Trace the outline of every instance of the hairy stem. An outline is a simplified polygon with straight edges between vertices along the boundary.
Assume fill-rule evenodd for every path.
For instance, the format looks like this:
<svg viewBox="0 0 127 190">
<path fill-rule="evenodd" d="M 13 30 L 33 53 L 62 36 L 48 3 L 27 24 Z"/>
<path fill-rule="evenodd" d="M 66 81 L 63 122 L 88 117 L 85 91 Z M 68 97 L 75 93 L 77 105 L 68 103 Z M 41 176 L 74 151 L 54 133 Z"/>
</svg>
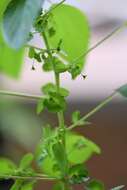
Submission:
<svg viewBox="0 0 127 190">
<path fill-rule="evenodd" d="M 27 94 L 16 92 L 12 92 L 8 91 L 0 90 L 0 95 L 9 96 L 13 96 L 21 98 L 26 98 L 31 99 L 38 100 L 42 98 L 42 96 L 33 95 Z"/>
<path fill-rule="evenodd" d="M 78 57 L 73 61 L 72 62 L 72 63 L 76 63 L 82 58 L 87 55 L 102 44 L 107 40 L 113 36 L 115 34 L 121 31 L 126 27 L 127 27 L 127 22 L 125 22 L 125 23 L 118 27 L 112 31 L 102 39 L 98 42 L 85 52 L 84 52 Z"/>
<path fill-rule="evenodd" d="M 116 93 L 115 91 L 111 96 L 108 97 L 97 106 L 93 109 L 91 110 L 93 111 L 91 111 L 79 120 L 74 124 L 67 128 L 69 129 L 66 130 L 71 130 L 79 125 L 81 122 L 86 121 L 97 112 L 103 108 L 101 107 L 103 107 L 109 103 L 113 98 Z"/>
</svg>

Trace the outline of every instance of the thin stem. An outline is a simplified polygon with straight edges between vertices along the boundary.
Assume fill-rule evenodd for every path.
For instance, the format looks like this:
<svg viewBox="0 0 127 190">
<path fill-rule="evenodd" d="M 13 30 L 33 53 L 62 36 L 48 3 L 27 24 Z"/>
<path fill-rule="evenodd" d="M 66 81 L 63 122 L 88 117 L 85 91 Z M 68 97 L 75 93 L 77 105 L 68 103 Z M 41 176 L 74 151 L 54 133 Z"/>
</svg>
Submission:
<svg viewBox="0 0 127 190">
<path fill-rule="evenodd" d="M 43 34 L 42 32 L 43 37 L 46 47 L 49 52 L 50 59 L 52 63 L 54 71 L 55 80 L 57 88 L 57 91 L 59 94 L 60 82 L 59 74 L 55 72 L 55 70 L 53 58 L 52 53 L 48 50 L 50 50 L 50 48 L 47 37 L 44 31 Z M 64 126 L 64 118 L 63 111 L 61 111 L 57 114 L 58 116 L 59 125 L 62 129 Z"/>
<path fill-rule="evenodd" d="M 63 0 L 61 1 L 54 6 L 46 12 L 43 16 L 45 16 L 49 14 L 55 9 L 57 8 L 67 0 Z"/>
<path fill-rule="evenodd" d="M 24 176 L 10 175 L 0 175 L 0 178 L 13 179 L 18 179 L 31 180 L 55 180 L 56 178 L 45 177 L 41 176 L 43 177 L 39 176 Z"/>
<path fill-rule="evenodd" d="M 64 128 L 64 116 L 63 111 L 61 111 L 58 113 L 59 125 L 61 128 Z M 60 83 L 60 77 L 58 73 L 55 73 L 56 82 L 57 90 L 58 94 L 59 93 Z"/>
<path fill-rule="evenodd" d="M 92 116 L 106 105 L 111 101 L 116 93 L 115 91 L 111 96 L 108 97 L 97 106 L 91 111 L 79 120 L 74 124 L 67 128 L 69 129 L 66 130 L 71 130 L 76 127 L 82 122 L 85 121 Z"/>
<path fill-rule="evenodd" d="M 0 95 L 11 96 L 13 96 L 23 98 L 33 99 L 38 100 L 42 98 L 42 96 L 39 96 L 27 94 L 16 92 L 12 92 L 8 91 L 0 90 Z"/>
<path fill-rule="evenodd" d="M 48 52 L 57 51 L 57 49 L 49 49 L 49 50 L 37 47 L 38 46 L 29 45 L 29 44 L 24 47 L 29 48 L 33 48 L 40 51 L 44 52 Z"/>
<path fill-rule="evenodd" d="M 77 58 L 73 61 L 72 60 L 72 64 L 75 63 L 76 63 L 82 58 L 87 55 L 102 44 L 107 40 L 113 36 L 115 34 L 119 32 L 124 29 L 127 25 L 127 22 L 125 22 L 125 23 L 115 29 L 111 32 L 98 42 L 85 52 L 83 53 Z"/>
</svg>

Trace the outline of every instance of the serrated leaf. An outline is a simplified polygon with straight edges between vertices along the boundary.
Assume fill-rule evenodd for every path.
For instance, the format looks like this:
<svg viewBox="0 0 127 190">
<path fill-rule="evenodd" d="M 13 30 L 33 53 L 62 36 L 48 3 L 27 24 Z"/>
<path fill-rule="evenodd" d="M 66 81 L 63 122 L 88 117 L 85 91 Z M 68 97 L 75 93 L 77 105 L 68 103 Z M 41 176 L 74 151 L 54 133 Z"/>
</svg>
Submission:
<svg viewBox="0 0 127 190">
<path fill-rule="evenodd" d="M 24 49 L 25 48 L 23 48 L 19 50 L 14 50 L 8 47 L 8 46 L 5 42 L 3 38 L 1 32 L 1 28 L 0 31 L 0 71 L 10 76 L 17 78 L 19 76 L 21 68 L 22 62 L 23 64 Z"/>
<path fill-rule="evenodd" d="M 88 190 L 105 190 L 104 184 L 100 181 L 96 180 L 91 180 L 93 181 L 90 181 L 88 185 L 87 184 Z"/>
<path fill-rule="evenodd" d="M 16 166 L 13 162 L 6 158 L 0 158 L 0 177 L 2 174 L 6 174 L 4 175 L 9 174 L 7 175 L 11 174 L 9 175 L 13 174 L 16 169 Z"/>
<path fill-rule="evenodd" d="M 19 168 L 22 170 L 24 170 L 28 169 L 31 165 L 33 161 L 34 157 L 33 154 L 29 153 L 27 154 L 21 159 Z"/>
<path fill-rule="evenodd" d="M 37 107 L 37 111 L 36 109 L 38 115 L 39 114 L 44 110 L 45 107 L 44 104 L 44 99 L 40 99 L 38 102 Z"/>
<path fill-rule="evenodd" d="M 112 190 L 120 190 L 124 188 L 126 186 L 124 185 L 120 185 L 122 186 L 118 186 L 111 189 Z"/>
<path fill-rule="evenodd" d="M 127 97 L 127 84 L 126 84 L 122 86 L 115 91 L 119 92 L 122 96 Z"/>
<path fill-rule="evenodd" d="M 53 26 L 55 33 L 53 36 L 50 36 L 47 29 L 47 36 L 51 47 L 57 49 L 60 40 L 62 40 L 62 42 L 60 48 L 67 55 L 66 58 L 70 64 L 72 62 L 82 54 L 87 51 L 89 42 L 90 31 L 89 29 L 88 22 L 85 15 L 78 9 L 72 6 L 64 4 L 62 4 L 57 8 L 53 10 L 52 11 L 52 16 L 49 21 L 49 27 Z M 84 65 L 85 57 L 83 57 L 71 65 L 71 69 L 69 71 L 72 75 L 73 78 L 80 74 Z"/>
<path fill-rule="evenodd" d="M 17 49 L 21 47 L 27 42 L 28 36 L 33 24 L 41 9 L 42 3 L 45 1 L 43 0 L 37 0 L 39 1 L 33 0 L 12 0 L 9 4 L 4 14 L 3 23 L 3 33 L 6 41 L 9 45 L 11 47 L 15 49 Z"/>
</svg>

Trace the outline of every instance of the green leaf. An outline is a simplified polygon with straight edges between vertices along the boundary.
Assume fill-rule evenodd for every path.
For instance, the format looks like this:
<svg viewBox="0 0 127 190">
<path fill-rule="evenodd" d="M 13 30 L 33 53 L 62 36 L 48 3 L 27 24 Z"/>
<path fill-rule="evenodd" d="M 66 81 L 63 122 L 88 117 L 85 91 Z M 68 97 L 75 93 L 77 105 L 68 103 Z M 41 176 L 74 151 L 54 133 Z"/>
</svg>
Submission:
<svg viewBox="0 0 127 190">
<path fill-rule="evenodd" d="M 85 175 L 83 176 L 88 177 L 88 172 L 85 166 L 83 165 L 85 164 L 78 164 L 71 166 L 71 168 L 69 170 L 69 174 L 70 176 L 77 175 Z"/>
<path fill-rule="evenodd" d="M 69 182 L 72 184 L 78 184 L 83 183 L 89 180 L 88 173 L 87 169 L 85 168 L 83 164 L 76 164 L 78 165 L 73 165 L 69 170 L 69 174 L 70 178 Z"/>
<path fill-rule="evenodd" d="M 32 47 L 29 48 L 29 53 L 28 54 L 29 58 L 32 58 L 30 59 L 34 58 L 35 53 L 35 49 Z"/>
<path fill-rule="evenodd" d="M 49 20 L 49 24 L 48 28 L 53 27 L 55 31 L 54 35 L 50 36 L 50 35 L 47 29 L 47 35 L 49 43 L 52 48 L 57 49 L 60 40 L 62 40 L 62 42 L 60 48 L 67 56 L 66 57 L 69 63 L 73 62 L 74 60 L 82 54 L 87 51 L 89 42 L 90 35 L 90 31 L 86 17 L 81 11 L 74 7 L 69 5 L 63 4 L 57 8 L 53 10 L 52 11 L 52 15 L 50 19 Z M 72 75 L 73 78 L 80 74 L 82 70 L 84 65 L 85 57 L 83 57 L 71 65 L 71 69 L 69 70 Z"/>
<path fill-rule="evenodd" d="M 53 83 L 49 83 L 45 85 L 42 87 L 42 90 L 44 94 L 49 95 L 51 93 L 56 92 L 56 85 L 53 84 Z"/>
<path fill-rule="evenodd" d="M 60 142 L 58 142 L 54 144 L 52 148 L 53 150 L 53 152 L 54 158 L 58 167 L 58 170 L 62 172 L 61 173 L 63 176 L 67 174 L 68 166 L 67 156 L 65 150 L 65 149 L 62 143 Z"/>
<path fill-rule="evenodd" d="M 97 180 L 92 180 L 88 185 L 88 190 L 105 190 L 104 184 L 101 182 Z"/>
<path fill-rule="evenodd" d="M 73 133 L 68 133 L 66 139 L 66 143 L 68 159 L 71 163 L 76 164 L 80 164 L 84 162 L 85 162 L 90 159 L 93 154 L 100 154 L 100 149 L 96 144 L 84 137 Z"/>
<path fill-rule="evenodd" d="M 65 186 L 63 182 L 58 182 L 53 186 L 53 190 L 65 190 L 63 189 L 67 190 L 63 187 Z"/>
<path fill-rule="evenodd" d="M 66 141 L 66 149 L 67 159 L 70 163 L 71 164 L 80 164 L 86 162 L 94 153 L 99 154 L 100 154 L 100 148 L 92 142 L 84 137 L 77 134 L 71 133 L 67 133 L 65 143 Z M 53 177 L 60 177 L 60 171 L 56 170 L 54 170 L 54 167 L 56 164 L 54 157 L 53 151 L 52 150 L 52 146 L 58 142 L 58 138 L 56 134 L 56 131 L 53 131 L 52 134 L 51 141 L 46 141 L 50 146 L 50 148 L 48 150 L 48 155 L 46 151 L 46 154 L 41 161 L 40 159 L 39 165 L 42 171 L 46 174 Z M 45 141 L 43 141 L 39 147 L 40 147 L 37 156 L 39 159 L 41 155 L 42 155 L 44 150 L 46 150 L 43 145 L 45 145 Z M 61 149 L 62 151 L 62 148 Z M 61 154 L 62 156 L 62 153 Z"/>
<path fill-rule="evenodd" d="M 37 111 L 36 109 L 38 115 L 39 114 L 44 110 L 45 107 L 44 104 L 44 99 L 40 99 L 38 102 L 37 107 Z"/>
<path fill-rule="evenodd" d="M 120 185 L 122 186 L 118 186 L 111 189 L 112 190 L 120 190 L 124 188 L 126 186 L 124 185 Z"/>
<path fill-rule="evenodd" d="M 44 0 L 17 0 L 12 0 L 9 4 L 5 12 L 3 20 L 3 24 L 4 36 L 6 40 L 10 47 L 17 49 L 23 46 L 27 41 L 29 33 L 35 20 L 39 14 L 41 10 L 42 2 L 43 4 Z"/>
<path fill-rule="evenodd" d="M 84 125 L 88 125 L 92 123 L 85 121 L 80 120 L 82 121 L 78 121 L 81 119 L 80 111 L 76 111 L 72 113 L 72 123 L 75 124 L 78 122 L 79 127 L 80 126 Z"/>
<path fill-rule="evenodd" d="M 34 57 L 35 60 L 40 63 L 42 60 L 41 59 L 40 52 L 38 53 L 35 52 Z"/>
<path fill-rule="evenodd" d="M 16 169 L 16 165 L 14 163 L 8 159 L 4 158 L 0 158 L 0 175 L 5 174 L 5 175 L 8 174 L 13 174 Z"/>
<path fill-rule="evenodd" d="M 75 111 L 74 113 L 73 111 L 72 118 L 72 123 L 76 123 L 80 118 L 80 112 L 79 111 Z"/>
<path fill-rule="evenodd" d="M 42 67 L 45 72 L 53 71 L 53 65 L 52 65 L 50 57 L 48 57 L 44 59 L 44 62 L 43 67 Z"/>
<path fill-rule="evenodd" d="M 6 74 L 10 76 L 15 77 L 15 78 L 19 76 L 21 68 L 22 62 L 23 64 L 24 49 L 25 48 L 23 48 L 19 50 L 14 50 L 8 47 L 3 38 L 1 33 L 1 29 L 0 31 L 0 71 L 1 71 Z"/>
<path fill-rule="evenodd" d="M 69 69 L 69 65 L 66 65 L 60 60 L 56 57 L 55 59 L 54 57 L 54 69 L 56 73 L 61 73 L 65 72 Z"/>
<path fill-rule="evenodd" d="M 42 88 L 43 93 L 47 95 L 48 95 L 52 93 L 57 93 L 57 86 L 56 85 L 52 83 L 47 83 L 49 84 L 44 85 Z M 67 89 L 63 88 L 59 88 L 59 95 L 63 97 L 67 97 L 69 95 L 69 91 Z"/>
<path fill-rule="evenodd" d="M 59 94 L 63 97 L 65 97 L 69 96 L 69 91 L 68 90 L 64 88 L 60 88 L 59 90 Z"/>
<path fill-rule="evenodd" d="M 44 127 L 43 128 L 43 140 L 46 140 L 52 137 L 53 133 L 53 131 L 50 125 L 48 124 Z"/>
<path fill-rule="evenodd" d="M 2 17 L 5 10 L 7 6 L 10 1 L 11 0 L 1 0 L 0 3 L 0 20 L 1 18 Z"/>
<path fill-rule="evenodd" d="M 50 97 L 45 99 L 44 101 L 44 105 L 48 110 L 49 111 L 53 113 L 56 113 L 60 111 L 64 111 L 66 108 L 66 102 L 64 98 L 65 97 L 63 97 L 57 93 L 53 92 L 55 93 L 50 93 Z"/>
<path fill-rule="evenodd" d="M 122 96 L 127 97 L 127 84 L 126 84 L 122 86 L 115 91 L 119 92 Z"/>
<path fill-rule="evenodd" d="M 20 168 L 21 170 L 25 170 L 28 169 L 31 165 L 33 161 L 34 157 L 33 154 L 29 153 L 25 155 L 22 159 L 20 163 L 19 169 Z"/>
</svg>

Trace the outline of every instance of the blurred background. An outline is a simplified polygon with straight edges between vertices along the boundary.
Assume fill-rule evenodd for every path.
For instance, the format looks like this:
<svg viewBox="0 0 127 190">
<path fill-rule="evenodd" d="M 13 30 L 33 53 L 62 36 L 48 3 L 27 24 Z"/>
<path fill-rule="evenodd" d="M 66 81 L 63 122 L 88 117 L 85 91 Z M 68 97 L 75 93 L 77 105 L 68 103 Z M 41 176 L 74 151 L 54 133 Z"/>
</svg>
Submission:
<svg viewBox="0 0 127 190">
<path fill-rule="evenodd" d="M 66 122 L 70 123 L 71 112 L 78 109 L 82 114 L 86 113 L 117 88 L 127 82 L 127 52 L 127 29 L 114 36 L 88 55 L 87 61 L 83 73 L 87 75 L 87 77 L 84 81 L 81 75 L 73 82 L 69 74 L 62 74 L 62 85 L 69 89 L 71 93 L 68 99 L 68 109 L 66 115 Z M 92 176 L 103 181 L 106 185 L 107 189 L 111 188 L 111 187 L 123 184 L 127 185 L 127 168 L 126 164 L 127 156 L 127 119 L 126 115 L 127 111 L 127 101 L 118 95 L 113 101 L 102 110 L 94 116 L 91 119 L 92 124 L 85 128 L 78 129 L 79 132 L 90 138 L 102 147 L 102 156 L 94 156 L 87 164 Z M 54 126 L 57 122 L 56 116 L 48 114 L 50 113 L 45 112 L 39 116 L 35 115 L 36 102 L 24 99 L 0 96 L 0 156 L 6 156 L 18 163 L 23 154 L 29 151 L 34 151 L 36 143 L 38 142 L 41 134 L 41 128 L 45 122 L 50 121 Z M 97 41 L 101 39 L 118 26 L 127 20 L 127 13 L 126 9 L 127 5 L 127 0 L 109 0 L 105 1 L 99 0 L 90 1 L 80 0 L 66 0 L 67 3 L 72 4 L 81 9 L 87 16 L 90 23 L 91 31 L 91 39 L 90 46 L 94 45 Z M 53 77 L 52 73 L 42 73 L 41 67 L 35 63 L 36 71 L 31 71 L 32 63 L 26 56 L 20 77 L 17 81 L 0 73 L 0 89 L 40 95 L 41 94 L 40 87 L 44 85 L 48 80 L 53 81 Z M 41 41 L 38 35 L 33 41 L 37 46 L 41 46 Z M 4 190 L 3 185 L 4 182 L 0 182 L 0 189 Z M 44 183 L 48 190 L 50 185 L 51 184 Z M 38 185 L 37 190 L 41 189 L 41 184 Z"/>
</svg>

